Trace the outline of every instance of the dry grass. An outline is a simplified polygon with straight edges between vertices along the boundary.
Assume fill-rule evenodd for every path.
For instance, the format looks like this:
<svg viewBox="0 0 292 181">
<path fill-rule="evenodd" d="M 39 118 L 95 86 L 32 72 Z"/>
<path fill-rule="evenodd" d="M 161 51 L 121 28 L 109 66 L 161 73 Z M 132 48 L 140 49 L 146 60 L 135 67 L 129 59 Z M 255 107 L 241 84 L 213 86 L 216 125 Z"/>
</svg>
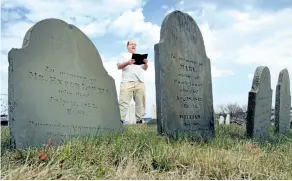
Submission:
<svg viewBox="0 0 292 181">
<path fill-rule="evenodd" d="M 67 142 L 62 146 L 56 147 L 49 151 L 47 160 L 41 162 L 37 154 L 38 149 L 30 149 L 17 151 L 9 149 L 9 132 L 7 128 L 2 128 L 1 133 L 1 179 L 277 179 L 292 179 L 292 131 L 285 135 L 278 136 L 271 133 L 269 140 L 262 142 L 244 138 L 244 128 L 233 125 L 216 125 L 216 138 L 207 143 L 199 142 L 195 142 L 191 143 L 185 140 L 180 140 L 168 143 L 161 137 L 157 135 L 155 126 L 139 125 L 127 125 L 124 133 L 105 137 L 71 140 Z M 60 168 L 60 160 L 64 159 L 63 168 Z"/>
</svg>

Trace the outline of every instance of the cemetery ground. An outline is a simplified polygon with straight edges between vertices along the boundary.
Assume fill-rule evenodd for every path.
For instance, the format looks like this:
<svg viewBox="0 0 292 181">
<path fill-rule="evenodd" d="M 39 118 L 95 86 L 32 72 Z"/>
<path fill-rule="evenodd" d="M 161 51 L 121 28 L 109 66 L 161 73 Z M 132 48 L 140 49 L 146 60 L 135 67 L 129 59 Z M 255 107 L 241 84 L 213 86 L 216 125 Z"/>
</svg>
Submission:
<svg viewBox="0 0 292 181">
<path fill-rule="evenodd" d="M 189 142 L 185 140 L 170 141 L 162 137 L 157 135 L 156 126 L 142 125 L 126 125 L 124 132 L 119 134 L 101 137 L 82 139 L 74 139 L 67 141 L 63 146 L 49 148 L 44 151 L 44 149 L 35 149 L 31 148 L 26 150 L 13 151 L 10 147 L 9 142 L 9 130 L 6 126 L 1 128 L 1 179 L 276 179 L 286 179 L 287 180 L 292 179 L 292 131 L 284 135 L 276 135 L 271 128 L 269 137 L 267 141 L 259 141 L 247 139 L 244 135 L 245 129 L 243 126 L 233 125 L 216 125 L 216 137 L 207 143 L 201 142 Z"/>
</svg>

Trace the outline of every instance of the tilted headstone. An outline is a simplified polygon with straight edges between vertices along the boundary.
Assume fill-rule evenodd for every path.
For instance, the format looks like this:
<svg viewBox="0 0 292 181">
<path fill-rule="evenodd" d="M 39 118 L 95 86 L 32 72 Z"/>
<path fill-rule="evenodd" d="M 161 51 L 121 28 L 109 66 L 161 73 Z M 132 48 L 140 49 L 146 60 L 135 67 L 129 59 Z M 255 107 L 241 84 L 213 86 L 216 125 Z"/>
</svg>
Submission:
<svg viewBox="0 0 292 181">
<path fill-rule="evenodd" d="M 247 136 L 253 138 L 264 139 L 268 137 L 269 131 L 269 127 L 271 124 L 270 118 L 271 120 L 272 93 L 270 76 L 270 72 L 268 67 L 264 66 L 259 66 L 256 70 L 253 79 L 251 91 L 249 93 L 248 99 L 247 122 L 246 126 Z"/>
<path fill-rule="evenodd" d="M 211 72 L 210 60 L 206 54 L 203 38 L 199 28 L 192 17 L 187 14 L 180 11 L 174 11 L 166 16 L 162 24 L 160 35 L 160 42 L 154 46 L 155 54 L 155 70 L 157 118 L 157 124 L 158 132 L 169 137 L 176 137 L 180 135 L 184 135 L 190 138 L 194 138 L 198 136 L 207 139 L 214 137 L 214 117 Z"/>
<path fill-rule="evenodd" d="M 276 93 L 275 112 L 275 122 L 276 132 L 281 133 L 282 133 L 286 132 L 290 130 L 290 114 L 291 102 L 290 83 L 289 74 L 287 69 L 283 69 L 279 74 L 278 81 L 278 83 L 276 87 Z"/>
<path fill-rule="evenodd" d="M 135 109 L 135 105 L 134 104 L 130 104 L 129 111 L 129 124 L 135 124 L 136 122 Z"/>
<path fill-rule="evenodd" d="M 13 49 L 8 53 L 9 65 L 9 109 L 10 127 L 12 138 L 12 142 L 16 148 L 24 148 L 30 146 L 41 146 L 47 143 L 48 139 L 52 139 L 53 144 L 57 145 L 61 143 L 63 139 L 78 136 L 92 136 L 101 133 L 118 132 L 124 130 L 121 123 L 116 90 L 114 79 L 107 73 L 104 67 L 100 56 L 97 50 L 93 44 L 84 33 L 74 26 L 57 19 L 46 19 L 39 22 L 29 29 L 24 38 L 22 49 Z"/>
<path fill-rule="evenodd" d="M 231 120 L 230 121 L 231 117 L 230 119 L 230 114 L 227 114 L 225 121 L 225 124 L 228 125 L 229 125 Z"/>
</svg>

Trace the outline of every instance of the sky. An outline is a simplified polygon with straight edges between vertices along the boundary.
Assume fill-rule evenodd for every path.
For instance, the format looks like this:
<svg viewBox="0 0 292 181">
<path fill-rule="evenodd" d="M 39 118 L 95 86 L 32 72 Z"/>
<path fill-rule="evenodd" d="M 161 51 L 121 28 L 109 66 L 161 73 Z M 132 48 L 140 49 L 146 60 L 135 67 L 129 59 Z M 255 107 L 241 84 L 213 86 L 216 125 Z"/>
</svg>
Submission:
<svg viewBox="0 0 292 181">
<path fill-rule="evenodd" d="M 57 18 L 74 25 L 83 31 L 95 45 L 102 58 L 103 64 L 108 72 L 115 80 L 118 94 L 121 77 L 121 70 L 117 70 L 116 63 L 119 56 L 126 51 L 126 42 L 134 39 L 137 43 L 137 53 L 149 53 L 149 69 L 145 72 L 146 96 L 146 117 L 151 117 L 151 108 L 155 101 L 154 45 L 160 41 L 160 27 L 165 16 L 175 10 L 180 10 L 192 16 L 202 32 L 207 54 L 211 61 L 214 107 L 217 111 L 220 104 L 237 103 L 241 105 L 248 104 L 248 92 L 250 91 L 254 72 L 258 66 L 268 66 L 271 74 L 271 84 L 273 92 L 273 106 L 275 97 L 275 90 L 279 73 L 282 69 L 287 68 L 291 78 L 292 66 L 292 0 L 248 0 L 242 1 L 224 0 L 119 0 L 14 0 L 1 0 L 1 96 L 4 100 L 8 90 L 8 69 L 7 52 L 13 48 L 20 48 L 26 31 L 36 23 L 46 18 Z"/>
</svg>

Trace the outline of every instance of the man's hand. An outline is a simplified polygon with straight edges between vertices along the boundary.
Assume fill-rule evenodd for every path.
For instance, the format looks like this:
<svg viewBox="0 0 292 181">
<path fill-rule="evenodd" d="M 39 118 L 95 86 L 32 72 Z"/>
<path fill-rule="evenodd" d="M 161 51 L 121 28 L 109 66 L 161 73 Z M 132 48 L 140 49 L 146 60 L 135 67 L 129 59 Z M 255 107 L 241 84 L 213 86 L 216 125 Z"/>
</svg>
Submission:
<svg viewBox="0 0 292 181">
<path fill-rule="evenodd" d="M 144 63 L 146 64 L 143 65 L 143 69 L 146 71 L 148 68 L 148 60 L 146 59 L 144 59 Z"/>
<path fill-rule="evenodd" d="M 134 61 L 136 60 L 132 59 L 128 61 L 128 65 L 132 65 L 132 64 L 136 62 Z"/>
<path fill-rule="evenodd" d="M 126 61 L 123 63 L 118 63 L 117 65 L 118 69 L 124 69 L 126 66 L 131 65 L 136 61 L 133 59 L 131 60 Z"/>
</svg>

